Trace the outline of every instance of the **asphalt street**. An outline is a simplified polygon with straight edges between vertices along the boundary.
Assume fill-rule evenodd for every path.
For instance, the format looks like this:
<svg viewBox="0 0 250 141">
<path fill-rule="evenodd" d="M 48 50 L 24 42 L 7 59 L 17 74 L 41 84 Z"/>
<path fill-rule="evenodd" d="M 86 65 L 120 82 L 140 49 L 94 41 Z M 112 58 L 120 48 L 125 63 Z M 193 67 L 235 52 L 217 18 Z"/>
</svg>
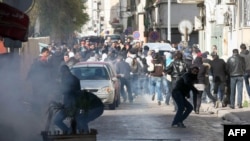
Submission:
<svg viewBox="0 0 250 141">
<path fill-rule="evenodd" d="M 188 128 L 172 128 L 171 123 L 175 113 L 173 110 L 174 109 L 173 105 L 168 106 L 164 104 L 160 105 L 157 104 L 157 101 L 152 101 L 150 95 L 145 95 L 136 97 L 134 103 L 123 103 L 115 110 L 110 110 L 106 109 L 103 115 L 94 121 L 89 124 L 90 129 L 91 128 L 97 129 L 98 132 L 97 137 L 97 141 L 144 141 L 142 140 L 149 141 L 190 141 L 223 141 L 223 124 L 227 124 L 231 121 L 224 120 L 215 114 L 211 114 L 204 105 L 198 115 L 193 112 L 184 123 Z"/>
</svg>

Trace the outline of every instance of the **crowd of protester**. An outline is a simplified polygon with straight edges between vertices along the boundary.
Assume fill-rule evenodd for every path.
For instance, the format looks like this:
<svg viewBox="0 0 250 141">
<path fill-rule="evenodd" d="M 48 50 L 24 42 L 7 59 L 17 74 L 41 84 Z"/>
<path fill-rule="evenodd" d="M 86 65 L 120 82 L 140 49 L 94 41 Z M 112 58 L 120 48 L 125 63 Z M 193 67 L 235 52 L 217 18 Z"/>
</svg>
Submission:
<svg viewBox="0 0 250 141">
<path fill-rule="evenodd" d="M 216 108 L 220 106 L 224 107 L 228 105 L 234 109 L 235 107 L 235 103 L 236 87 L 237 89 L 237 107 L 242 109 L 243 105 L 242 97 L 243 93 L 243 81 L 245 81 L 247 91 L 250 97 L 250 91 L 248 78 L 250 73 L 249 63 L 250 55 L 245 44 L 240 44 L 240 53 L 238 49 L 233 49 L 233 55 L 229 57 L 227 61 L 220 58 L 217 49 L 217 45 L 213 45 L 210 53 L 206 51 L 202 52 L 198 46 L 199 45 L 187 46 L 183 46 L 181 43 L 176 46 L 172 46 L 173 50 L 164 52 L 157 50 L 152 50 L 147 46 L 143 46 L 143 42 L 133 42 L 129 40 L 123 43 L 121 40 L 112 42 L 108 38 L 103 44 L 90 42 L 87 40 L 80 40 L 79 44 L 75 44 L 72 48 L 65 45 L 51 45 L 47 48 L 45 56 L 42 52 L 39 58 L 42 61 L 46 60 L 47 65 L 41 65 L 42 69 L 38 70 L 40 71 L 44 69 L 48 71 L 48 65 L 51 72 L 44 75 L 46 79 L 52 79 L 56 81 L 58 77 L 58 71 L 61 65 L 66 65 L 71 67 L 75 64 L 82 61 L 106 61 L 112 63 L 121 82 L 121 96 L 124 102 L 128 99 L 131 104 L 136 96 L 146 94 L 152 96 L 152 100 L 156 100 L 158 105 L 165 103 L 166 105 L 170 105 L 172 100 L 175 107 L 175 112 L 178 108 L 173 99 L 171 100 L 173 88 L 175 88 L 176 82 L 181 76 L 188 72 L 191 66 L 199 67 L 199 71 L 197 77 L 196 86 L 198 90 L 196 93 L 190 91 L 190 100 L 194 108 L 194 112 L 198 115 L 202 102 L 213 103 Z M 170 41 L 161 41 L 166 42 L 171 44 Z M 38 83 L 35 87 L 41 86 Z"/>
</svg>

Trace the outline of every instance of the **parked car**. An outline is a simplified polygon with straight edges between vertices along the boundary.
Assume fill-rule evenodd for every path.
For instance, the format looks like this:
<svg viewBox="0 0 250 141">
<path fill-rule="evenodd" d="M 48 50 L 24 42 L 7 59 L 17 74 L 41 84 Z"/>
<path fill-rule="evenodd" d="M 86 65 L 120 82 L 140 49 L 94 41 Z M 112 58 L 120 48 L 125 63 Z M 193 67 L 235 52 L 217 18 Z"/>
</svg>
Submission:
<svg viewBox="0 0 250 141">
<path fill-rule="evenodd" d="M 84 89 L 95 94 L 102 100 L 104 104 L 109 106 L 109 109 L 113 110 L 120 105 L 120 82 L 118 78 L 117 80 L 116 73 L 113 67 L 110 63 L 106 62 L 80 62 L 76 64 L 71 68 L 71 72 L 80 79 L 81 87 L 82 91 Z"/>
</svg>

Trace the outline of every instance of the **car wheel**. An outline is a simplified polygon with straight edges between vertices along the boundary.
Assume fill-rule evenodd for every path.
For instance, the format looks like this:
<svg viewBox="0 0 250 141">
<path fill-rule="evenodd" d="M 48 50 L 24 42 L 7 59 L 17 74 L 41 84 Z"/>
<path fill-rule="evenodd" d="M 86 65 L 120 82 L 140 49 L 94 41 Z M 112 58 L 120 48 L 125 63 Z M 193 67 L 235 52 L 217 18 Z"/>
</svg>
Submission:
<svg viewBox="0 0 250 141">
<path fill-rule="evenodd" d="M 116 106 L 116 100 L 114 100 L 112 104 L 109 104 L 109 109 L 111 110 L 115 110 Z"/>
</svg>

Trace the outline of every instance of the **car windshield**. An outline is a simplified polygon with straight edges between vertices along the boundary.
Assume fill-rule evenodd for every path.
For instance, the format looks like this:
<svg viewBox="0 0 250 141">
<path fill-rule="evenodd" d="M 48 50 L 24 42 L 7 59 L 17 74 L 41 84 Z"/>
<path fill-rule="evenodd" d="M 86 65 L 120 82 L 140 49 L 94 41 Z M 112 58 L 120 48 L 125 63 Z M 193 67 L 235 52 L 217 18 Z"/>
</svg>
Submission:
<svg viewBox="0 0 250 141">
<path fill-rule="evenodd" d="M 106 40 L 109 36 L 111 40 L 120 40 L 121 39 L 119 35 L 107 35 L 106 38 Z"/>
<path fill-rule="evenodd" d="M 78 79 L 83 80 L 108 80 L 110 79 L 107 71 L 104 67 L 80 67 L 78 68 L 72 68 L 71 71 Z"/>
</svg>

